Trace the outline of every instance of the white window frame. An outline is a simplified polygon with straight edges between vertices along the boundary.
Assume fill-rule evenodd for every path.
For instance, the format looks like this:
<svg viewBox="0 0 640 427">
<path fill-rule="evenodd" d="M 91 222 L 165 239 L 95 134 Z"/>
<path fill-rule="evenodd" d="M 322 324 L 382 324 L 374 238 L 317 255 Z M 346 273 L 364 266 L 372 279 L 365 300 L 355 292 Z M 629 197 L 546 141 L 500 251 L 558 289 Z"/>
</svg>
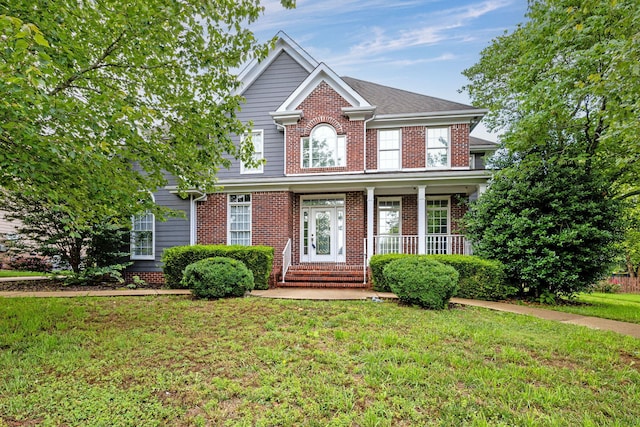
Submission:
<svg viewBox="0 0 640 427">
<path fill-rule="evenodd" d="M 451 227 L 451 196 L 427 196 L 425 202 L 425 231 L 426 235 L 450 235 Z M 435 201 L 437 200 L 444 200 L 448 201 L 446 210 L 447 212 L 447 228 L 446 233 L 429 233 L 429 212 L 430 211 L 428 203 L 430 201 Z M 442 208 L 438 210 L 443 210 Z"/>
<path fill-rule="evenodd" d="M 337 168 L 346 166 L 347 162 L 346 155 L 347 157 L 347 143 L 345 135 L 338 135 L 334 127 L 325 123 L 323 123 L 316 126 L 311 132 L 308 137 L 303 137 L 300 142 L 301 168 L 306 169 Z M 313 161 L 312 141 L 314 133 L 315 133 L 323 128 L 327 128 L 331 130 L 335 136 L 334 142 L 333 159 L 335 163 L 334 165 L 322 166 L 314 166 Z M 310 146 L 306 157 L 304 147 L 306 142 Z M 305 159 L 309 163 L 305 167 Z M 342 149 L 341 153 L 338 152 Z"/>
<path fill-rule="evenodd" d="M 227 198 L 227 245 L 236 245 L 251 246 L 253 234 L 252 231 L 252 219 L 253 215 L 252 210 L 252 193 L 240 193 L 236 194 L 229 194 Z M 232 208 L 237 206 L 248 206 L 249 217 L 248 224 L 248 230 L 232 230 Z M 248 244 L 244 243 L 237 243 L 237 237 L 235 243 L 232 236 L 234 232 L 249 233 Z M 249 196 L 249 201 L 244 200 L 239 202 L 232 199 L 239 196 Z"/>
<path fill-rule="evenodd" d="M 264 131 L 261 129 L 256 129 L 251 132 L 252 136 L 251 138 L 254 148 L 253 160 L 258 161 L 264 159 Z M 246 165 L 245 162 L 241 162 L 240 174 L 259 174 L 263 173 L 264 169 L 264 164 L 260 163 L 257 167 L 253 168 Z M 258 151 L 257 149 L 255 136 L 260 136 L 260 146 Z M 242 137 L 242 143 L 246 138 L 247 137 Z"/>
<path fill-rule="evenodd" d="M 402 134 L 401 129 L 379 129 L 378 132 L 378 170 L 398 170 L 402 169 Z M 395 133 L 397 136 L 397 148 L 382 148 L 382 133 Z M 387 153 L 389 152 L 398 152 L 398 157 L 397 164 L 392 167 L 382 167 L 382 153 Z"/>
<path fill-rule="evenodd" d="M 156 233 L 155 226 L 155 215 L 148 211 L 141 214 L 132 216 L 131 219 L 132 223 L 132 227 L 130 235 L 130 260 L 155 260 Z M 141 232 L 151 232 L 151 254 L 145 254 L 139 255 L 135 253 L 136 248 L 135 241 L 135 235 L 136 231 Z M 151 226 L 151 230 L 136 230 L 136 218 L 146 217 L 150 215 L 150 221 Z M 155 202 L 154 194 L 150 194 L 152 202 Z"/>
<path fill-rule="evenodd" d="M 451 132 L 450 127 L 441 126 L 437 127 L 428 127 L 425 134 L 426 141 L 425 142 L 426 151 L 425 152 L 425 167 L 428 169 L 445 169 L 450 168 L 451 162 Z M 430 142 L 433 138 L 430 137 L 430 132 L 438 130 L 438 131 L 445 130 L 446 128 L 447 140 L 447 145 L 446 164 L 442 165 L 432 166 L 429 165 L 429 155 L 430 151 L 441 150 L 442 148 L 438 147 L 434 147 L 430 146 Z"/>
<path fill-rule="evenodd" d="M 402 224 L 402 197 L 379 197 L 377 200 L 377 228 L 378 244 L 377 253 L 381 254 L 396 253 L 403 253 Z M 381 220 L 381 212 L 385 210 L 391 211 L 392 210 L 397 210 L 381 206 L 383 202 L 398 202 L 397 213 L 398 211 L 398 233 L 391 234 L 387 233 L 382 233 Z M 392 245 L 390 246 L 385 243 L 385 237 L 390 238 L 395 238 L 395 242 L 391 239 Z"/>
</svg>

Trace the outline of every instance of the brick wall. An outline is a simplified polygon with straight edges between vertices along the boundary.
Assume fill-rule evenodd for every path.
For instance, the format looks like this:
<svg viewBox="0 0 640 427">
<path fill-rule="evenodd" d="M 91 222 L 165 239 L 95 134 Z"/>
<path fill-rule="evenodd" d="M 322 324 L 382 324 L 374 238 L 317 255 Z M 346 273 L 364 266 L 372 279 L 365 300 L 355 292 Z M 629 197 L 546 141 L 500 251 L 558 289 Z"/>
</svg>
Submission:
<svg viewBox="0 0 640 427">
<path fill-rule="evenodd" d="M 201 244 L 227 244 L 227 201 L 228 199 L 226 194 L 209 194 L 206 201 L 198 202 L 197 211 L 197 242 Z"/>
<path fill-rule="evenodd" d="M 124 279 L 126 283 L 133 283 L 133 277 L 137 276 L 141 279 L 150 284 L 164 284 L 164 276 L 163 272 L 137 272 L 125 271 L 123 275 Z"/>
<path fill-rule="evenodd" d="M 408 126 L 402 128 L 402 168 L 426 168 L 426 127 L 422 126 Z M 469 138 L 470 128 L 468 124 L 457 124 L 450 126 L 451 142 L 451 167 L 468 167 L 469 163 Z M 367 134 L 367 169 L 372 170 L 377 169 L 377 162 L 378 158 L 377 129 L 368 129 Z"/>
<path fill-rule="evenodd" d="M 252 194 L 252 241 L 253 245 L 264 245 L 274 247 L 274 272 L 279 273 L 282 266 L 282 252 L 289 238 L 293 236 L 293 194 L 289 192 L 257 192 Z"/>
<path fill-rule="evenodd" d="M 364 262 L 364 239 L 366 236 L 367 220 L 366 213 L 366 192 L 348 192 L 346 195 L 346 219 L 345 223 L 346 231 L 346 263 L 349 265 L 362 265 Z"/>
<path fill-rule="evenodd" d="M 468 209 L 468 197 L 464 194 L 454 194 L 451 198 L 451 234 L 460 234 L 461 230 L 460 222 L 466 213 Z"/>
<path fill-rule="evenodd" d="M 322 172 L 362 171 L 364 162 L 363 143 L 363 131 L 364 121 L 350 121 L 342 112 L 341 107 L 350 107 L 351 105 L 323 80 L 296 109 L 303 111 L 303 116 L 297 124 L 287 126 L 287 149 L 286 174 Z M 307 137 L 315 126 L 324 123 L 334 126 L 338 135 L 346 135 L 346 166 L 342 167 L 322 168 L 302 168 L 301 161 L 301 137 Z"/>
<path fill-rule="evenodd" d="M 411 126 L 402 128 L 402 168 L 424 168 L 426 163 L 426 128 L 423 126 Z"/>
<path fill-rule="evenodd" d="M 470 128 L 469 124 L 456 124 L 451 126 L 451 163 L 451 167 L 469 167 L 469 158 L 470 154 L 469 141 Z"/>
</svg>

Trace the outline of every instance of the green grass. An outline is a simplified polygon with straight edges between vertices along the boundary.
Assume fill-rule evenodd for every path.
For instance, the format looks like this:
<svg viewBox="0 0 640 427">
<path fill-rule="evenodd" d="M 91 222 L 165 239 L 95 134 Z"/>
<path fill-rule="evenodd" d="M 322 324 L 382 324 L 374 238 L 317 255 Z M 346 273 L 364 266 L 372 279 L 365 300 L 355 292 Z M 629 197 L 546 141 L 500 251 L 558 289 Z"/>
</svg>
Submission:
<svg viewBox="0 0 640 427">
<path fill-rule="evenodd" d="M 619 426 L 640 425 L 640 340 L 602 331 L 470 307 L 434 312 L 392 303 L 297 301 L 251 298 L 215 301 L 196 301 L 186 297 L 143 297 L 55 299 L 0 299 L 0 426 L 27 425 L 66 426 L 414 426 L 418 425 Z"/>
<path fill-rule="evenodd" d="M 40 276 L 46 276 L 50 275 L 49 273 L 37 272 L 26 271 L 4 270 L 0 270 L 0 278 L 7 277 L 17 277 Z"/>
<path fill-rule="evenodd" d="M 604 318 L 640 324 L 640 294 L 619 294 L 598 293 L 580 294 L 577 300 L 585 305 L 564 305 L 550 306 L 546 307 L 554 310 L 584 315 Z"/>
</svg>

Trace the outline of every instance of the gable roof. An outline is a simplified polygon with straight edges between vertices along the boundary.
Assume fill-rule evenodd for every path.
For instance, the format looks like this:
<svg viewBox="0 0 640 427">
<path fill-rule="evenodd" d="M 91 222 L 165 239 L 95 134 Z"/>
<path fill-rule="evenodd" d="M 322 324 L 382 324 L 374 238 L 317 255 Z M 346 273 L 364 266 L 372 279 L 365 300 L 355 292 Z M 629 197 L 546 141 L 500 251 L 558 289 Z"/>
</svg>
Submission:
<svg viewBox="0 0 640 427">
<path fill-rule="evenodd" d="M 342 80 L 363 96 L 371 104 L 376 106 L 376 115 L 382 115 L 411 114 L 462 111 L 479 110 L 472 106 L 442 99 L 407 91 L 349 77 L 342 77 Z"/>
<path fill-rule="evenodd" d="M 286 52 L 290 56 L 297 62 L 310 74 L 320 64 L 283 31 L 279 31 L 276 36 L 275 46 L 269 52 L 266 58 L 260 61 L 254 58 L 243 69 L 238 76 L 238 80 L 242 83 L 235 93 L 242 95 L 246 90 L 278 57 L 282 52 Z"/>
</svg>

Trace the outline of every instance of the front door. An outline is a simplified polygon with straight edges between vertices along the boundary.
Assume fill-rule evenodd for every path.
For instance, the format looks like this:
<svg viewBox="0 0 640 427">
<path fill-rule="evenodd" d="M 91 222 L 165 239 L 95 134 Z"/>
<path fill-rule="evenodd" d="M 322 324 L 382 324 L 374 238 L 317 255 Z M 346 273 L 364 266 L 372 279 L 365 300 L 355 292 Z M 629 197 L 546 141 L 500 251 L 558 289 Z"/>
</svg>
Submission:
<svg viewBox="0 0 640 427">
<path fill-rule="evenodd" d="M 341 206 L 331 203 L 334 200 L 327 200 L 323 200 L 326 204 L 322 206 L 303 206 L 302 211 L 302 257 L 301 261 L 306 262 L 345 262 L 344 231 L 344 211 L 343 200 Z"/>
</svg>

